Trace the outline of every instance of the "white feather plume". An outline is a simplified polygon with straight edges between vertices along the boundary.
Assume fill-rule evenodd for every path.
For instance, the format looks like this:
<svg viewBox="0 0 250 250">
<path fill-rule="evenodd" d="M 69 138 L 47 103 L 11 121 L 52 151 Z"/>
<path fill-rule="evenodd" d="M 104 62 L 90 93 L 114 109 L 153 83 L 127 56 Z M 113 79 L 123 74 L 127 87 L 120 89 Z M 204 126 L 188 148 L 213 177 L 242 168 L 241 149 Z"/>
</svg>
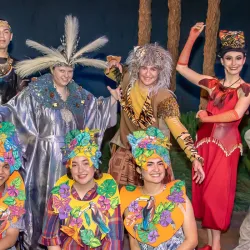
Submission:
<svg viewBox="0 0 250 250">
<path fill-rule="evenodd" d="M 86 53 L 94 51 L 102 47 L 108 42 L 108 38 L 106 36 L 102 36 L 104 37 L 101 37 L 92 42 L 87 45 L 83 47 L 77 52 L 75 54 L 73 57 L 73 59 L 75 59 L 82 55 L 84 53 Z"/>
<path fill-rule="evenodd" d="M 41 57 L 37 57 L 39 58 L 25 60 L 18 62 L 15 66 L 15 72 L 22 78 L 32 75 L 32 74 L 37 72 L 54 66 L 55 64 L 55 58 L 54 58 L 50 56 L 45 56 Z"/>
<path fill-rule="evenodd" d="M 102 69 L 106 69 L 107 67 L 107 62 L 101 60 L 95 59 L 84 58 L 80 58 L 73 61 L 77 64 L 81 64 L 83 66 L 89 66 Z"/>
<path fill-rule="evenodd" d="M 57 60 L 59 60 L 65 63 L 66 63 L 66 59 L 65 58 L 57 49 L 46 47 L 46 46 L 34 41 L 27 39 L 26 41 L 26 45 L 37 50 L 43 54 L 45 55 L 54 56 L 58 58 Z"/>
<path fill-rule="evenodd" d="M 77 40 L 79 30 L 79 26 L 78 19 L 75 17 L 70 16 L 72 15 L 68 15 L 65 19 L 65 35 L 66 49 L 66 53 L 68 61 L 69 61 L 75 48 Z"/>
</svg>

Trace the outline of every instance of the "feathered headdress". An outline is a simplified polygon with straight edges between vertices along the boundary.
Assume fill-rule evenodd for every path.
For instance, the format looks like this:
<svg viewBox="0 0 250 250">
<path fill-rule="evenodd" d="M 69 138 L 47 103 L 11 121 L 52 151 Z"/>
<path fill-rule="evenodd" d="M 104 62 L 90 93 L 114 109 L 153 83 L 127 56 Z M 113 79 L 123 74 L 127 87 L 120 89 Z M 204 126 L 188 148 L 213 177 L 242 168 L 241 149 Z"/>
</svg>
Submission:
<svg viewBox="0 0 250 250">
<path fill-rule="evenodd" d="M 98 68 L 106 68 L 107 65 L 105 61 L 83 57 L 81 56 L 85 53 L 88 53 L 96 50 L 100 48 L 106 44 L 108 40 L 105 36 L 98 39 L 92 42 L 80 49 L 81 50 L 76 51 L 78 44 L 79 40 L 78 36 L 79 30 L 79 26 L 78 19 L 69 15 L 65 17 L 65 34 L 61 40 L 61 45 L 58 49 L 52 48 L 47 47 L 37 42 L 30 40 L 26 40 L 26 44 L 30 47 L 35 49 L 44 54 L 44 56 L 26 60 L 21 61 L 16 64 L 16 73 L 22 77 L 26 77 L 32 74 L 37 72 L 51 67 L 60 66 L 65 66 L 74 67 L 74 65 L 79 64 L 85 66 L 90 66 Z"/>
</svg>

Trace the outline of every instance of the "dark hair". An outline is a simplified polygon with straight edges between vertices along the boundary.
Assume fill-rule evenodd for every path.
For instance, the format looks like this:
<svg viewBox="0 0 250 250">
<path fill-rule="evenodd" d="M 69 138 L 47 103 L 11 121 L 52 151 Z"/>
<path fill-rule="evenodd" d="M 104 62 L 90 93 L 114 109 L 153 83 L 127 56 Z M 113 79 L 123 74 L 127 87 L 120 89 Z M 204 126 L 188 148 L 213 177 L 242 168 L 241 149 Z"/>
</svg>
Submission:
<svg viewBox="0 0 250 250">
<path fill-rule="evenodd" d="M 97 180 L 101 179 L 103 175 L 100 169 L 96 169 L 94 175 L 94 179 Z M 70 168 L 67 168 L 67 175 L 69 179 L 73 180 L 73 178 L 71 173 Z"/>
</svg>

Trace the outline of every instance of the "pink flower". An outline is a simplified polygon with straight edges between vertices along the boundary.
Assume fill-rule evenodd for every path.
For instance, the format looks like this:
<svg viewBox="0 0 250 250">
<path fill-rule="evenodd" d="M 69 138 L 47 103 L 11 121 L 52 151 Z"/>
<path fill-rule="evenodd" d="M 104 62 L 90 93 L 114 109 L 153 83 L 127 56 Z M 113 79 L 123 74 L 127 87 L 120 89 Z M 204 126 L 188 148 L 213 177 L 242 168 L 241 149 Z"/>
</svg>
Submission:
<svg viewBox="0 0 250 250">
<path fill-rule="evenodd" d="M 4 152 L 4 161 L 8 163 L 10 165 L 14 165 L 15 161 L 14 157 L 13 156 L 12 151 L 8 151 L 10 152 Z"/>
<path fill-rule="evenodd" d="M 72 218 L 72 220 L 70 222 L 70 226 L 72 226 L 72 227 L 76 225 L 77 225 L 78 229 L 79 228 L 81 227 L 83 222 L 82 218 L 78 217 L 80 218 Z"/>
<path fill-rule="evenodd" d="M 98 198 L 98 203 L 100 206 L 100 208 L 102 211 L 109 210 L 110 206 L 110 200 L 108 199 L 104 196 L 100 196 L 99 200 Z"/>
<path fill-rule="evenodd" d="M 16 206 L 12 205 L 14 206 L 9 206 L 10 214 L 10 219 L 14 219 L 12 218 L 15 217 L 15 216 L 19 218 L 23 215 L 24 215 L 26 211 L 23 207 L 19 206 Z"/>
<path fill-rule="evenodd" d="M 77 140 L 75 139 L 71 141 L 69 146 L 70 150 L 73 150 L 77 144 Z"/>
<path fill-rule="evenodd" d="M 9 196 L 12 196 L 17 197 L 19 194 L 19 190 L 16 189 L 15 186 L 11 186 L 7 188 L 7 192 Z"/>
</svg>

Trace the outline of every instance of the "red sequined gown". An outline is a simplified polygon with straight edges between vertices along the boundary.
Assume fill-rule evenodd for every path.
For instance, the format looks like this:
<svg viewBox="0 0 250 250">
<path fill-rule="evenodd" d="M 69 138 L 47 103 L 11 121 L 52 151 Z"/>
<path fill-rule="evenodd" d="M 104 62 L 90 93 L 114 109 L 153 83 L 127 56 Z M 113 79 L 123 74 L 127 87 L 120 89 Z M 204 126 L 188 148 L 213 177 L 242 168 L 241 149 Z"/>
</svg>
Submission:
<svg viewBox="0 0 250 250">
<path fill-rule="evenodd" d="M 242 147 L 240 134 L 238 130 L 238 126 L 241 120 L 225 123 L 203 123 L 197 133 L 197 138 L 196 145 L 198 152 L 204 159 L 204 169 L 206 177 L 202 184 L 197 184 L 193 181 L 192 188 L 192 200 L 195 216 L 198 219 L 202 219 L 202 227 L 224 231 L 229 227 L 233 208 L 235 195 L 238 163 Z M 210 97 L 207 107 L 207 111 L 210 115 L 214 115 L 226 112 L 234 108 L 238 100 L 238 90 L 243 91 L 247 96 L 249 92 L 248 84 L 241 84 L 241 86 L 237 88 L 224 88 L 217 79 L 203 79 L 199 84 L 210 88 L 214 88 Z"/>
</svg>

